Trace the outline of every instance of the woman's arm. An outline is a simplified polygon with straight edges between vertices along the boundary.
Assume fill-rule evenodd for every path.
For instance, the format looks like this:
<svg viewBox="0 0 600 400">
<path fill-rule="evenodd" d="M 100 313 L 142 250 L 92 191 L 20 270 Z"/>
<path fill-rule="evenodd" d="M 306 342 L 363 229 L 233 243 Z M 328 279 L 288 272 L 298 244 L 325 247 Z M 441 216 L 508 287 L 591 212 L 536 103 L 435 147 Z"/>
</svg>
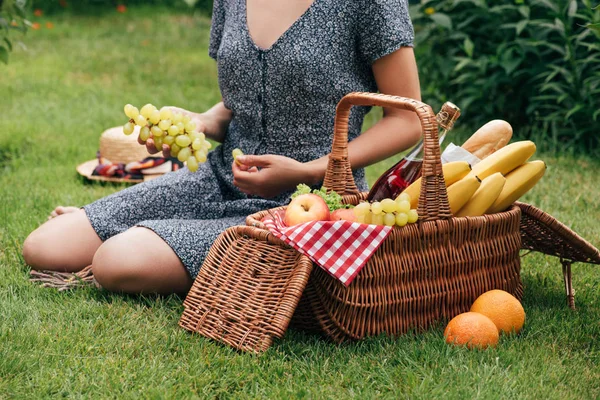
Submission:
<svg viewBox="0 0 600 400">
<path fill-rule="evenodd" d="M 373 164 L 409 148 L 418 142 L 421 136 L 421 128 L 419 120 L 416 114 L 410 111 L 384 108 L 383 118 L 354 140 L 349 143 L 349 160 L 353 169 L 362 168 Z M 403 47 L 395 52 L 376 60 L 372 67 L 378 88 L 381 93 L 411 98 L 421 101 L 419 78 L 413 48 L 409 47 Z M 328 161 L 328 155 L 305 164 L 311 180 L 306 183 L 315 184 L 323 180 Z"/>
<path fill-rule="evenodd" d="M 328 155 L 304 164 L 286 157 L 275 155 L 265 155 L 259 156 L 249 155 L 236 158 L 245 166 L 241 168 L 233 162 L 234 184 L 247 194 L 253 194 L 268 198 L 287 190 L 295 188 L 298 183 L 317 184 L 323 180 L 329 159 Z M 353 169 L 362 168 L 375 163 L 413 146 L 421 136 L 421 128 L 419 120 L 415 113 L 408 111 L 384 108 L 384 117 L 372 127 L 357 138 L 349 143 L 349 160 Z M 379 59 L 372 66 L 378 88 L 381 93 L 401 96 L 421 100 L 418 73 L 412 47 L 404 47 Z M 259 171 L 251 167 L 260 167 Z"/>
</svg>

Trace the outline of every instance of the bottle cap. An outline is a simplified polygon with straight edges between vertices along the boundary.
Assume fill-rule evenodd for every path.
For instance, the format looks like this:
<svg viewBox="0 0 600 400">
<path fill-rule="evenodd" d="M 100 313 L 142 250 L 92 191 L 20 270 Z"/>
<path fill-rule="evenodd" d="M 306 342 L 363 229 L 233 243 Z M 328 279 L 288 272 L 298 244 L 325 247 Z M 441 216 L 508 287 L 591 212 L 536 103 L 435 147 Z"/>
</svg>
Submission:
<svg viewBox="0 0 600 400">
<path fill-rule="evenodd" d="M 439 125 L 444 129 L 449 130 L 453 128 L 454 123 L 459 117 L 461 113 L 459 108 L 454 104 L 450 102 L 445 102 L 442 107 L 441 111 L 436 115 L 436 119 Z"/>
</svg>

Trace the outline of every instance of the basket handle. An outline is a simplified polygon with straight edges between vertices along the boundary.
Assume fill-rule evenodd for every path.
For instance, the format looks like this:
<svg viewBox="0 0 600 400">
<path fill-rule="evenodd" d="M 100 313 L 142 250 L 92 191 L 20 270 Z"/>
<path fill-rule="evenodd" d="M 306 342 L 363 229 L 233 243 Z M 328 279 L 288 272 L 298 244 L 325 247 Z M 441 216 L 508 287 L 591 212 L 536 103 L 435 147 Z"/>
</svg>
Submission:
<svg viewBox="0 0 600 400">
<path fill-rule="evenodd" d="M 333 190 L 341 194 L 358 194 L 359 192 L 354 180 L 350 164 L 348 160 L 348 123 L 352 106 L 378 106 L 406 110 L 415 112 L 419 118 L 424 136 L 424 157 L 422 169 L 422 182 L 418 208 L 419 220 L 424 221 L 443 219 L 448 219 L 452 217 L 449 207 L 446 188 L 443 176 L 438 135 L 438 126 L 434 112 L 430 106 L 417 100 L 402 97 L 373 93 L 356 92 L 348 94 L 341 99 L 336 108 L 332 149 L 326 171 L 323 185 L 329 190 Z"/>
</svg>

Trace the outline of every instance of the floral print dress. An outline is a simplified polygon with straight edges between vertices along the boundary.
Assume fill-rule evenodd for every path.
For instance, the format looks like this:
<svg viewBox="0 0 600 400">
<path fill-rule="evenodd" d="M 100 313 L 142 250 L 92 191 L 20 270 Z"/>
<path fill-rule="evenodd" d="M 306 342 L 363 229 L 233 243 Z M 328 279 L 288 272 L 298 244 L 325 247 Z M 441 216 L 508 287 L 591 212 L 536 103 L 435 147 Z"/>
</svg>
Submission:
<svg viewBox="0 0 600 400">
<path fill-rule="evenodd" d="M 195 278 L 210 247 L 218 235 L 228 227 L 244 223 L 246 216 L 257 211 L 283 205 L 291 193 L 283 193 L 271 200 L 245 195 L 233 185 L 231 151 L 238 147 L 247 154 L 278 154 L 303 162 L 319 158 L 330 152 L 336 103 L 346 94 L 355 91 L 377 92 L 377 88 L 371 66 L 374 61 L 404 46 L 412 46 L 414 34 L 408 11 L 407 0 L 315 0 L 303 15 L 268 49 L 259 48 L 250 37 L 246 19 L 246 0 L 214 0 L 209 55 L 217 61 L 219 84 L 224 104 L 233 114 L 224 142 L 210 153 L 207 161 L 193 174 L 185 168 L 154 180 L 138 184 L 89 204 L 83 208 L 100 239 L 105 240 L 134 226 L 145 227 L 155 232 L 173 249 L 191 276 Z M 354 107 L 349 122 L 349 140 L 359 135 L 367 107 Z M 367 190 L 363 169 L 353 171 L 358 188 Z"/>
</svg>

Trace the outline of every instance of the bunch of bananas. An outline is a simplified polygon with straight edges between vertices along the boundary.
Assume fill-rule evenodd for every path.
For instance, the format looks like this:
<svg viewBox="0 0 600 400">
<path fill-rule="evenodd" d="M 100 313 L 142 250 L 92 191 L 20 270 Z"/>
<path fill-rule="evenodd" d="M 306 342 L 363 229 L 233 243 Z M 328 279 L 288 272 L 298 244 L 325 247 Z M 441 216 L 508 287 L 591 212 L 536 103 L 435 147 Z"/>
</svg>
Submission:
<svg viewBox="0 0 600 400">
<path fill-rule="evenodd" d="M 442 168 L 447 189 L 449 203 L 452 214 L 457 217 L 476 216 L 500 212 L 505 210 L 533 187 L 545 173 L 546 167 L 545 163 L 540 160 L 526 162 L 535 153 L 536 147 L 532 141 L 519 141 L 508 145 L 490 155 L 475 165 L 472 169 L 467 162 L 460 161 L 444 164 Z M 420 178 L 407 188 L 403 193 L 409 194 L 412 200 L 412 207 L 416 209 L 421 188 Z"/>
</svg>

